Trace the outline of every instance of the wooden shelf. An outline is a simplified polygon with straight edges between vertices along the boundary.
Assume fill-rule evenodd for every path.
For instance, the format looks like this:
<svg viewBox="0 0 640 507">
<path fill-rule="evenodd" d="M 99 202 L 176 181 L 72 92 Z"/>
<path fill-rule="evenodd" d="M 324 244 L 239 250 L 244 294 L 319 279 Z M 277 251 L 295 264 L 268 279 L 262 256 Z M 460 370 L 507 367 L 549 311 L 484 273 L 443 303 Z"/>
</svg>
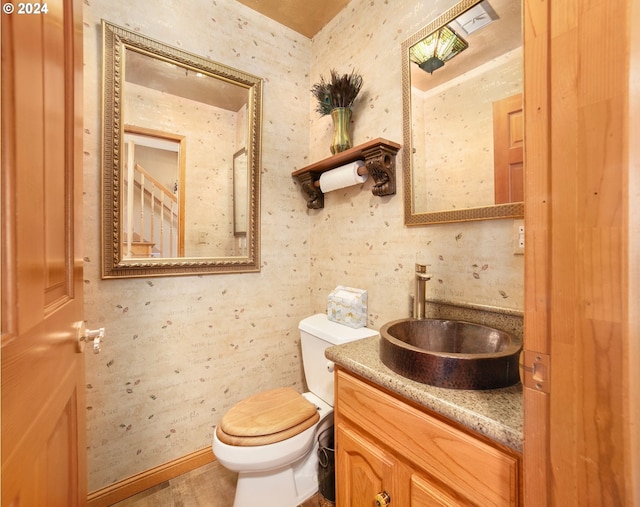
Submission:
<svg viewBox="0 0 640 507">
<path fill-rule="evenodd" d="M 375 182 L 371 192 L 376 196 L 393 195 L 396 191 L 395 157 L 401 146 L 397 143 L 380 138 L 377 138 L 292 172 L 292 176 L 300 183 L 302 191 L 307 201 L 307 207 L 311 209 L 319 209 L 324 207 L 324 195 L 320 189 L 318 182 L 322 173 L 358 160 L 363 160 L 369 174 Z"/>
</svg>

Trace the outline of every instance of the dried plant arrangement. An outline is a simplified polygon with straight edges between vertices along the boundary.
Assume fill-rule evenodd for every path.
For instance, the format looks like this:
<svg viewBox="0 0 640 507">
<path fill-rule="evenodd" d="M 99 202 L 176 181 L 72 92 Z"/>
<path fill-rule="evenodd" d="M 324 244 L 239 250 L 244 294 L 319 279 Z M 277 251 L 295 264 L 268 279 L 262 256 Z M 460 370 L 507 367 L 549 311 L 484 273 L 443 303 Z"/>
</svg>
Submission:
<svg viewBox="0 0 640 507">
<path fill-rule="evenodd" d="M 330 114 L 333 109 L 338 108 L 351 108 L 363 84 L 363 80 L 361 76 L 354 71 L 349 74 L 340 75 L 335 69 L 330 70 L 331 78 L 327 82 L 323 76 L 320 77 L 320 82 L 313 85 L 311 91 L 317 100 L 317 104 L 316 111 L 322 116 Z"/>
</svg>

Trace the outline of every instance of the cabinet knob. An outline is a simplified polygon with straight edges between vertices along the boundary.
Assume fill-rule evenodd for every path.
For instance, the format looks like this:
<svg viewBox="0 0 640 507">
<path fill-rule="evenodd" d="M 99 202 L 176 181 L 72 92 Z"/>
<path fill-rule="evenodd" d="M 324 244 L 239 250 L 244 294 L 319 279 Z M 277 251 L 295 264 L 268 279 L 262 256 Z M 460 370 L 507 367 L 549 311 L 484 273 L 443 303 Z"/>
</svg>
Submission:
<svg viewBox="0 0 640 507">
<path fill-rule="evenodd" d="M 389 495 L 386 491 L 382 491 L 375 496 L 376 507 L 386 507 L 390 505 L 391 503 L 391 499 Z"/>
</svg>

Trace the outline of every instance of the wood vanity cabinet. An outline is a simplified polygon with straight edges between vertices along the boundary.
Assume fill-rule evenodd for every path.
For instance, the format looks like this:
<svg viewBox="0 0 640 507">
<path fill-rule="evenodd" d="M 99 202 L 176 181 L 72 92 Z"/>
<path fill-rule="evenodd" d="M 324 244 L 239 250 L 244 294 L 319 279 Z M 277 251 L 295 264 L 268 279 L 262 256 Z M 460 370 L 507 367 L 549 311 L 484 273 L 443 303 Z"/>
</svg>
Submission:
<svg viewBox="0 0 640 507">
<path fill-rule="evenodd" d="M 391 507 L 460 506 L 520 506 L 520 479 L 521 455 L 511 449 L 495 444 L 437 416 L 342 369 L 336 368 L 335 428 L 336 434 L 336 507 L 369 507 L 378 505 Z"/>
</svg>

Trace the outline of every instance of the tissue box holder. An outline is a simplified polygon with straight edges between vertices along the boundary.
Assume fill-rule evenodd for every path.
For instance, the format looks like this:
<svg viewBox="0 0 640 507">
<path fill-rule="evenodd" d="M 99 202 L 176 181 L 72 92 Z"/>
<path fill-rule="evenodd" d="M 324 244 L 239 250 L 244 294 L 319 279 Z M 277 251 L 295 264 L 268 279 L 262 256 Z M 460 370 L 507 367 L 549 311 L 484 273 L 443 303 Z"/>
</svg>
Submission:
<svg viewBox="0 0 640 507">
<path fill-rule="evenodd" d="M 367 310 L 368 298 L 366 290 L 342 286 L 338 286 L 328 295 L 327 313 L 329 320 L 354 328 L 365 327 L 367 318 Z"/>
</svg>

